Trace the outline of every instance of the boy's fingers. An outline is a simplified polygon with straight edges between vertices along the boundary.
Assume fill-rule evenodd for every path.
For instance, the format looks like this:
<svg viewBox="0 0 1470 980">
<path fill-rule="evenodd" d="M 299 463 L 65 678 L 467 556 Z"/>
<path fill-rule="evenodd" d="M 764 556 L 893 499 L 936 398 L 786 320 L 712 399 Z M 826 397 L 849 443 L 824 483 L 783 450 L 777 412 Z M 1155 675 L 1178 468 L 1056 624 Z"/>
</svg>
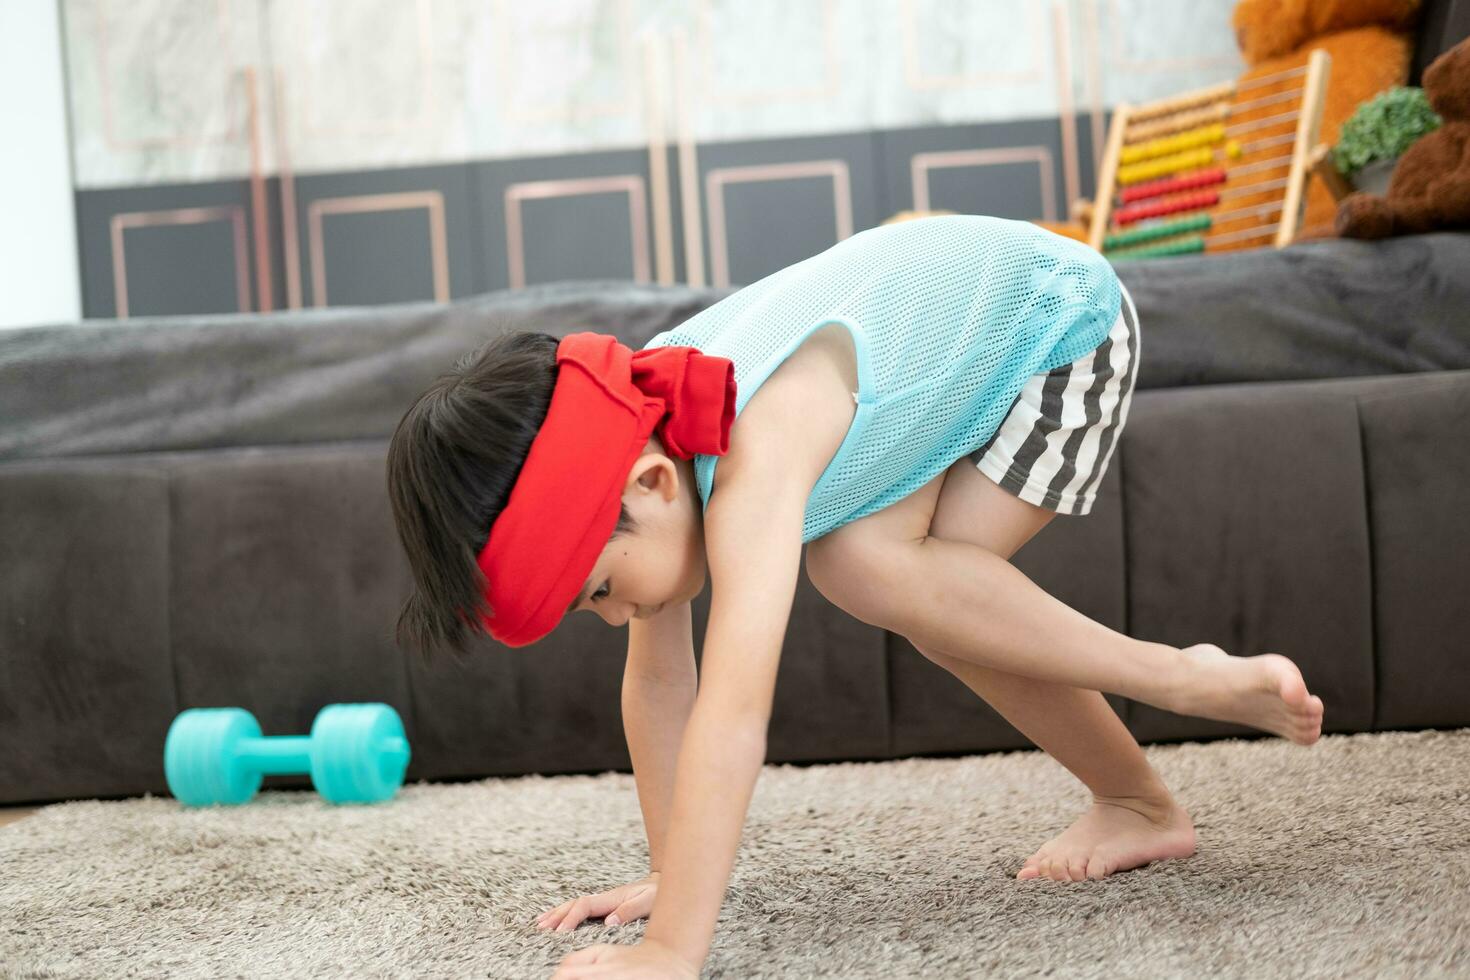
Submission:
<svg viewBox="0 0 1470 980">
<path fill-rule="evenodd" d="M 568 931 L 574 929 L 586 916 L 585 908 L 587 900 L 585 896 L 573 901 L 566 916 L 556 928 L 557 931 Z"/>
<path fill-rule="evenodd" d="M 617 905 L 604 921 L 606 925 L 614 926 L 634 921 L 649 914 L 651 910 L 651 902 L 646 900 L 652 889 L 648 887 L 640 887 L 631 895 Z"/>
<path fill-rule="evenodd" d="M 617 908 L 620 902 L 620 895 L 609 892 L 605 892 L 590 897 L 590 906 L 588 912 L 589 917 L 601 917 L 607 915 Z"/>
<path fill-rule="evenodd" d="M 543 912 L 536 922 L 538 926 L 542 925 L 553 919 L 559 921 L 562 915 L 569 910 L 574 900 L 569 900 L 554 908 Z"/>
<path fill-rule="evenodd" d="M 549 911 L 541 912 L 541 917 L 537 921 L 537 926 L 543 926 L 554 929 L 561 924 L 563 919 L 572 909 L 572 903 L 570 899 Z"/>
<path fill-rule="evenodd" d="M 558 928 L 565 923 L 566 918 L 575 912 L 579 913 L 578 918 L 570 924 L 569 929 L 589 917 L 602 917 L 618 905 L 620 895 L 618 889 L 592 895 L 583 896 L 566 902 L 556 908 L 542 913 L 535 924 L 539 927 L 548 926 L 554 929 Z"/>
</svg>

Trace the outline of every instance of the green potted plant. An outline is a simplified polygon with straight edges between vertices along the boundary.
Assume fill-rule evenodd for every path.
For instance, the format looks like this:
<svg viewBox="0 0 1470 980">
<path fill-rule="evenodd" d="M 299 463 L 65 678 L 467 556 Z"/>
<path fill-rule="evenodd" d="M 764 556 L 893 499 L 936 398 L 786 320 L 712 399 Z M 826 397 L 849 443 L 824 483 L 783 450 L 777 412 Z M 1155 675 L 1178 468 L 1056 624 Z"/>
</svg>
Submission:
<svg viewBox="0 0 1470 980">
<path fill-rule="evenodd" d="M 1362 103 L 1342 126 L 1332 154 L 1335 167 L 1360 190 L 1380 194 L 1386 193 L 1390 177 L 1399 156 L 1421 137 L 1439 127 L 1443 121 L 1434 111 L 1421 88 L 1396 86 Z"/>
</svg>

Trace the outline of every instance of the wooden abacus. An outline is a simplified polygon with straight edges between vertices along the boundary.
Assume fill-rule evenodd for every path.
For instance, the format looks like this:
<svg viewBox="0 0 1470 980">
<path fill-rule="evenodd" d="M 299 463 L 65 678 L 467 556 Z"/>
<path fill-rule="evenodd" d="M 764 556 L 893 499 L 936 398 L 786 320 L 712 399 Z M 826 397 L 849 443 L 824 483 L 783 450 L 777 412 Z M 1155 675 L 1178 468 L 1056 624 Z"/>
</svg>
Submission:
<svg viewBox="0 0 1470 980">
<path fill-rule="evenodd" d="M 1140 258 L 1263 246 L 1269 237 L 1278 249 L 1290 243 L 1296 233 L 1311 167 L 1311 153 L 1317 141 L 1330 62 L 1327 52 L 1315 49 L 1304 66 L 1205 88 L 1140 106 L 1118 105 L 1113 115 L 1092 214 L 1089 241 L 1111 259 Z"/>
</svg>

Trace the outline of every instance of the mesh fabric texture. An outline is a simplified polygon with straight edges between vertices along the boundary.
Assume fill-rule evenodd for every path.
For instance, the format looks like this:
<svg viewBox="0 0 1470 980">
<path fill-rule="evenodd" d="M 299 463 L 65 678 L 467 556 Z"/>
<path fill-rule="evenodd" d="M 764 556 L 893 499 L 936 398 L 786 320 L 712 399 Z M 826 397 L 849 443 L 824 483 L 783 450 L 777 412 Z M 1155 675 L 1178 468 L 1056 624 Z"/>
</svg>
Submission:
<svg viewBox="0 0 1470 980">
<path fill-rule="evenodd" d="M 737 383 L 736 418 L 767 377 L 815 330 L 837 322 L 851 332 L 859 382 L 856 413 L 847 435 L 809 495 L 803 526 L 803 543 L 897 502 L 991 438 L 1030 377 L 1073 361 L 1101 345 L 1120 311 L 1121 289 L 1109 262 L 1088 246 L 1021 221 L 970 215 L 944 215 L 881 226 L 857 233 L 826 250 L 753 283 L 649 341 L 645 348 L 682 344 L 732 360 Z M 707 508 L 718 456 L 694 456 L 697 491 Z"/>
</svg>

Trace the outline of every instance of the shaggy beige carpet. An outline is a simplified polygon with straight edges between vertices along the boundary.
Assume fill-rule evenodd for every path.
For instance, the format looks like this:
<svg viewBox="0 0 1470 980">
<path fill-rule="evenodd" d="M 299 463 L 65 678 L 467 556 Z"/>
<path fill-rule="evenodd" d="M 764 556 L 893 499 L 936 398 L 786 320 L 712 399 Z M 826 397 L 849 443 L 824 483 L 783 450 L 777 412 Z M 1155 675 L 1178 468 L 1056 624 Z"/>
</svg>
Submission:
<svg viewBox="0 0 1470 980">
<path fill-rule="evenodd" d="M 1444 977 L 1470 975 L 1470 733 L 1470 729 L 1327 737 L 1308 749 L 1275 738 L 1147 747 L 1146 753 L 1197 823 L 1199 853 L 1093 882 L 1014 881 L 1023 859 L 1082 812 L 1086 791 L 1052 759 L 1038 752 L 801 767 L 769 765 L 760 776 L 705 977 Z M 646 867 L 646 848 L 632 776 L 609 774 L 408 786 L 390 804 L 336 808 L 305 792 L 268 792 L 242 808 L 184 811 L 168 798 L 55 804 L 0 832 L 0 974 L 6 977 L 547 977 L 566 953 L 596 942 L 635 943 L 647 922 L 609 928 L 596 919 L 569 934 L 537 931 L 535 917 L 569 897 L 638 878 Z"/>
</svg>

